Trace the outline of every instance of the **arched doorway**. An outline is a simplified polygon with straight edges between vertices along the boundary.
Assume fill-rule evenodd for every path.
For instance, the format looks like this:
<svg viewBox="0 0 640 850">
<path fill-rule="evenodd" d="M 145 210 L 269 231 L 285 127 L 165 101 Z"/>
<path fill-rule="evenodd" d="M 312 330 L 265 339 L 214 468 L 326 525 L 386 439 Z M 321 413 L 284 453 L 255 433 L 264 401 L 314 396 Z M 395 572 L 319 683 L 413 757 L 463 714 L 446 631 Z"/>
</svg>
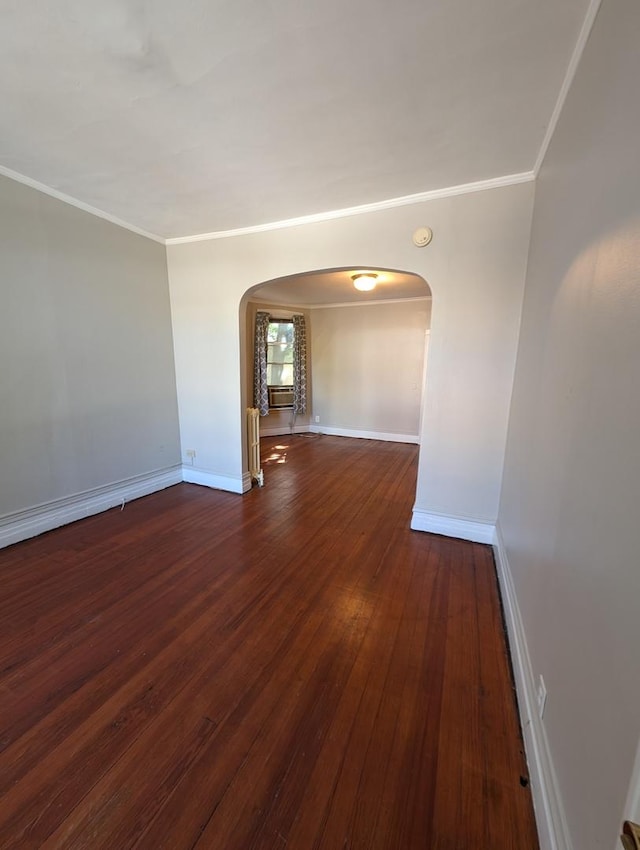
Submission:
<svg viewBox="0 0 640 850">
<path fill-rule="evenodd" d="M 260 422 L 263 435 L 318 433 L 394 441 L 419 443 L 426 376 L 426 348 L 431 320 L 431 291 L 424 278 L 409 272 L 360 266 L 320 270 L 258 283 L 245 292 L 240 308 L 241 372 L 243 406 L 253 407 L 254 331 L 256 313 L 267 313 L 276 321 L 289 321 L 296 312 L 305 317 L 309 345 L 307 411 L 294 416 L 289 408 L 273 408 Z M 376 274 L 374 289 L 363 293 L 355 288 L 353 277 L 365 273 Z"/>
</svg>

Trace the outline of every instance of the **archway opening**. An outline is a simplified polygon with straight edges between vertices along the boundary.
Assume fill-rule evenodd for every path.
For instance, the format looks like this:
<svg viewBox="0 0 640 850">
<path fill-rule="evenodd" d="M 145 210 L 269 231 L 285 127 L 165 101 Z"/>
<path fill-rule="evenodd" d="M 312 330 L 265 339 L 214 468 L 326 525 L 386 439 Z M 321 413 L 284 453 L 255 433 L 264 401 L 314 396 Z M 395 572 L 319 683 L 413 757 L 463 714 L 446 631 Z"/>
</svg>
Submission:
<svg viewBox="0 0 640 850">
<path fill-rule="evenodd" d="M 266 313 L 274 321 L 288 322 L 296 314 L 304 317 L 308 342 L 307 405 L 304 411 L 293 411 L 289 405 L 269 407 L 268 412 L 260 417 L 260 431 L 263 436 L 287 436 L 326 434 L 420 444 L 422 414 L 426 385 L 428 343 L 431 324 L 431 290 L 424 278 L 411 272 L 355 265 L 336 269 L 314 270 L 258 283 L 248 289 L 240 304 L 241 382 L 243 409 L 254 407 L 255 339 L 255 314 Z M 363 292 L 354 287 L 354 277 L 366 273 L 375 275 L 375 289 Z M 248 440 L 244 432 L 243 470 L 249 469 Z M 242 428 L 247 429 L 246 416 Z"/>
</svg>

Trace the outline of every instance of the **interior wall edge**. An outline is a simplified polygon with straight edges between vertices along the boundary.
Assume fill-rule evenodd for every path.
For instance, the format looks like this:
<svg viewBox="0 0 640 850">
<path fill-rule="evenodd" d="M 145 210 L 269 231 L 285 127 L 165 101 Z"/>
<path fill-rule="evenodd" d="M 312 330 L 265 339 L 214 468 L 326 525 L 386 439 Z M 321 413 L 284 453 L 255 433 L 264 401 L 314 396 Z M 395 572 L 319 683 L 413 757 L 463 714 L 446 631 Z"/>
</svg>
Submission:
<svg viewBox="0 0 640 850">
<path fill-rule="evenodd" d="M 499 522 L 497 522 L 493 544 L 496 567 L 508 637 L 522 731 L 526 755 L 530 773 L 530 782 L 539 836 L 540 850 L 573 850 L 566 815 L 555 772 L 549 743 L 544 725 L 537 709 L 536 687 L 526 635 L 510 566 Z"/>
</svg>

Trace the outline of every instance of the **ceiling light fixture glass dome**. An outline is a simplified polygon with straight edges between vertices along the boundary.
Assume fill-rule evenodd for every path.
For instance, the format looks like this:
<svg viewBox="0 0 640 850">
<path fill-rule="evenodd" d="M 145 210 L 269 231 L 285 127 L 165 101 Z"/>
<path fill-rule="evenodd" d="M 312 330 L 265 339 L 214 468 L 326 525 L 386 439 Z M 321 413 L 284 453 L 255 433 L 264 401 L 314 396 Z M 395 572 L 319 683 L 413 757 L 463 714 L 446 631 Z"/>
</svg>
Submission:
<svg viewBox="0 0 640 850">
<path fill-rule="evenodd" d="M 355 288 L 361 291 L 370 291 L 375 288 L 377 281 L 377 275 L 373 273 L 361 273 L 352 275 L 352 280 Z"/>
</svg>

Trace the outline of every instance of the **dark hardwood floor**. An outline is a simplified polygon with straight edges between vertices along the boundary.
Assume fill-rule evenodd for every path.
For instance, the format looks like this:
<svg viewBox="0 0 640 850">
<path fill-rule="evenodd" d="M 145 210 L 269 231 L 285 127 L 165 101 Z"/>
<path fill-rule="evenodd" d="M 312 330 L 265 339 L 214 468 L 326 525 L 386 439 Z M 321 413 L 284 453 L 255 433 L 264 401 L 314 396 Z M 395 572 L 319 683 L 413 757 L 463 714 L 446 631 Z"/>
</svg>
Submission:
<svg viewBox="0 0 640 850">
<path fill-rule="evenodd" d="M 409 531 L 415 484 L 417 447 L 319 435 L 262 440 L 266 485 L 242 497 L 184 484 L 0 551 L 0 848 L 148 848 L 236 850 L 343 850 L 533 850 L 537 843 L 523 754 L 490 547 Z"/>
</svg>

